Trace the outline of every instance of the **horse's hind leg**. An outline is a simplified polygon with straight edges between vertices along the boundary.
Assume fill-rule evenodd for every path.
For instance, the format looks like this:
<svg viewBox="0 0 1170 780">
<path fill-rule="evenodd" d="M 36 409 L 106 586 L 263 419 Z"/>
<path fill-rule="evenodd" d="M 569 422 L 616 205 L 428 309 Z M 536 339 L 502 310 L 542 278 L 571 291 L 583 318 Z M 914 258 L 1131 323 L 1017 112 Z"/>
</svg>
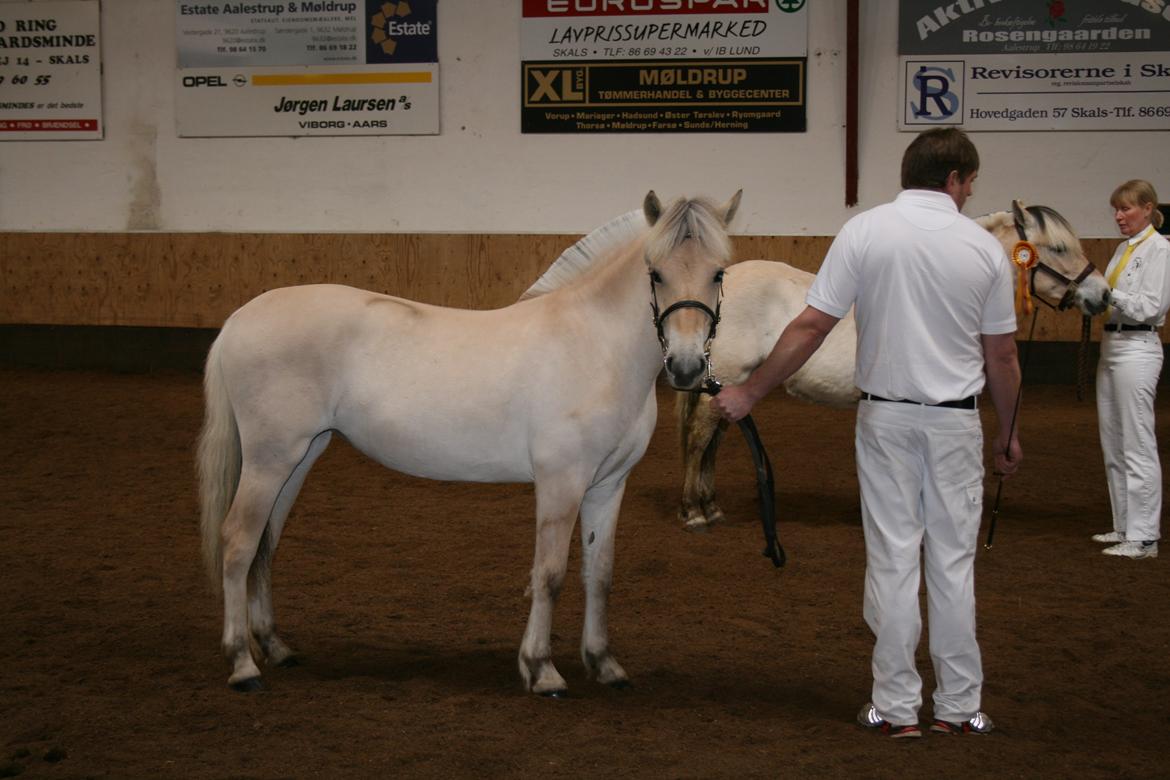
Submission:
<svg viewBox="0 0 1170 780">
<path fill-rule="evenodd" d="M 224 623 L 223 648 L 233 668 L 228 684 L 239 690 L 252 690 L 260 687 L 260 673 L 251 651 L 252 628 L 249 616 L 249 587 L 250 573 L 262 546 L 284 489 L 312 449 L 310 438 L 295 442 L 272 441 L 263 445 L 245 446 L 239 487 L 222 526 Z M 290 453 L 290 458 L 279 457 L 283 453 Z"/>
<path fill-rule="evenodd" d="M 266 531 L 249 572 L 248 588 L 249 600 L 248 612 L 250 632 L 268 662 L 275 665 L 289 665 L 295 662 L 295 654 L 280 638 L 276 632 L 271 590 L 271 566 L 282 531 L 290 511 L 312 466 L 331 441 L 332 431 L 324 431 L 311 441 L 304 458 L 294 469 L 281 489 L 272 509 Z"/>
<path fill-rule="evenodd" d="M 237 492 L 222 527 L 223 553 L 223 570 L 222 574 L 224 613 L 222 646 L 233 668 L 228 684 L 239 690 L 253 690 L 260 687 L 260 672 L 251 654 L 248 609 L 248 575 L 265 533 L 271 511 L 287 475 L 271 469 L 262 469 L 244 462 Z"/>
<path fill-rule="evenodd" d="M 564 581 L 571 538 L 584 490 L 569 480 L 537 476 L 535 493 L 537 512 L 535 550 L 529 590 L 531 601 L 530 614 L 519 654 L 518 664 L 526 689 L 542 695 L 560 697 L 568 688 L 551 660 L 551 623 L 553 609 Z"/>
<path fill-rule="evenodd" d="M 607 627 L 607 608 L 613 573 L 615 529 L 627 478 L 624 474 L 621 479 L 611 484 L 596 485 L 588 490 L 581 505 L 582 574 L 585 591 L 585 619 L 581 650 L 582 658 L 588 673 L 602 683 L 622 688 L 629 684 L 626 672 L 614 658 L 609 649 Z"/>
</svg>

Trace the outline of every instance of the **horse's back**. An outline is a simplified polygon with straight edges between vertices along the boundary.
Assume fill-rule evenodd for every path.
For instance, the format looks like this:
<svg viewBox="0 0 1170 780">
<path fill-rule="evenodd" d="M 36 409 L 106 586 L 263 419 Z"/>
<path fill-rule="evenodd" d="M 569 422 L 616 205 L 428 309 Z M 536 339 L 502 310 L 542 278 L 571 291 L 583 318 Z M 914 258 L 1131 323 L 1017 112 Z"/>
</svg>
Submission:
<svg viewBox="0 0 1170 780">
<path fill-rule="evenodd" d="M 534 299 L 497 310 L 465 310 L 434 306 L 338 285 L 310 285 L 272 290 L 248 302 L 230 317 L 222 332 L 224 369 L 243 419 L 243 436 L 249 426 L 265 435 L 276 429 L 294 442 L 328 428 L 339 431 L 356 447 L 385 466 L 414 475 L 444 480 L 525 482 L 534 479 L 534 459 L 559 440 L 573 452 L 583 447 L 605 458 L 619 436 L 612 409 L 595 403 L 596 386 L 590 373 L 578 376 L 569 370 L 581 358 L 564 345 L 571 318 L 560 317 L 554 300 Z M 587 360 L 582 371 L 595 370 Z"/>
<path fill-rule="evenodd" d="M 806 307 L 806 296 L 816 276 L 785 263 L 765 260 L 752 260 L 735 264 L 728 272 L 720 335 L 712 344 L 712 358 L 718 375 L 722 381 L 740 383 L 767 357 L 783 330 Z M 847 405 L 857 402 L 857 391 L 853 384 L 856 346 L 856 329 L 852 311 L 833 330 L 807 363 L 784 384 L 790 394 L 818 403 L 834 405 Z"/>
<path fill-rule="evenodd" d="M 783 263 L 765 260 L 747 260 L 735 264 L 727 270 L 724 285 L 724 296 L 718 333 L 711 346 L 712 363 L 717 377 L 725 383 L 739 384 L 764 359 L 785 327 L 803 307 L 805 295 L 812 280 L 812 275 Z"/>
</svg>

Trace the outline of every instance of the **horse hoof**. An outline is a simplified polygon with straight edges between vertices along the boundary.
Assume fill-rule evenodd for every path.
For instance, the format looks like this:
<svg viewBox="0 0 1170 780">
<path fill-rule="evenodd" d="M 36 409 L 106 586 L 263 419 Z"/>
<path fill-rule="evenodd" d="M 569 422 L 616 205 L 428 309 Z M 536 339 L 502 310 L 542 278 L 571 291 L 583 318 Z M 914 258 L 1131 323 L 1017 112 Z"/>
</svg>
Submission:
<svg viewBox="0 0 1170 780">
<path fill-rule="evenodd" d="M 695 518 L 684 523 L 684 530 L 693 533 L 708 533 L 710 530 L 709 526 L 704 518 Z"/>
<path fill-rule="evenodd" d="M 559 689 L 555 690 L 552 690 L 540 693 L 543 698 L 561 700 L 568 698 L 568 693 L 566 689 Z"/>
<path fill-rule="evenodd" d="M 256 692 L 264 690 L 264 684 L 262 678 L 256 676 L 229 683 L 230 687 L 236 691 L 245 693 Z"/>
<path fill-rule="evenodd" d="M 618 690 L 629 690 L 633 687 L 631 682 L 627 679 L 622 679 L 620 680 L 616 680 L 608 684 L 611 689 Z"/>
</svg>

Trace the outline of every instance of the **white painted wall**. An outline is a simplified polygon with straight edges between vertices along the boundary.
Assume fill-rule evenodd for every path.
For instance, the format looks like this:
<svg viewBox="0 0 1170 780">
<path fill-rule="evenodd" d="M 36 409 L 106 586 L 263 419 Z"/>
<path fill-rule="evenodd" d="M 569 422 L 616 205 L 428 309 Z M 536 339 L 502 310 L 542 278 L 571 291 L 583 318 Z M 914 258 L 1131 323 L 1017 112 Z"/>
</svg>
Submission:
<svg viewBox="0 0 1170 780">
<path fill-rule="evenodd" d="M 519 3 L 514 0 L 441 0 L 440 17 L 442 135 L 429 137 L 178 139 L 174 130 L 174 4 L 165 0 L 104 0 L 102 21 L 106 139 L 86 142 L 0 142 L 0 230 L 31 231 L 519 232 L 584 232 L 636 206 L 651 187 L 663 196 L 705 194 L 722 200 L 741 187 L 745 190 L 739 233 L 833 235 L 848 217 L 897 193 L 901 152 L 913 135 L 896 132 L 896 0 L 865 0 L 862 5 L 860 168 L 860 206 L 844 207 L 845 0 L 810 0 L 808 132 L 803 134 L 520 135 L 519 128 Z M 1149 178 L 1170 200 L 1169 130 L 1153 132 L 976 133 L 983 166 L 969 214 L 1005 208 L 1013 197 L 1053 206 L 1066 215 L 1086 238 L 1116 236 L 1107 200 L 1115 184 L 1132 177 Z"/>
</svg>

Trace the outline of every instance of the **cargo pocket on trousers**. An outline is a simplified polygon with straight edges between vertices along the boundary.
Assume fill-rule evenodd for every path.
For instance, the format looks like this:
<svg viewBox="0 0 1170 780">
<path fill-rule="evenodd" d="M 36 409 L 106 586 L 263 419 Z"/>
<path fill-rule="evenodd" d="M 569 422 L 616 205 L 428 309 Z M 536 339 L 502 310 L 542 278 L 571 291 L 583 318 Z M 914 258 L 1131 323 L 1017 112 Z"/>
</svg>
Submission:
<svg viewBox="0 0 1170 780">
<path fill-rule="evenodd" d="M 967 501 L 969 508 L 973 511 L 981 511 L 983 502 L 983 484 L 979 482 L 967 486 L 966 491 Z"/>
</svg>

